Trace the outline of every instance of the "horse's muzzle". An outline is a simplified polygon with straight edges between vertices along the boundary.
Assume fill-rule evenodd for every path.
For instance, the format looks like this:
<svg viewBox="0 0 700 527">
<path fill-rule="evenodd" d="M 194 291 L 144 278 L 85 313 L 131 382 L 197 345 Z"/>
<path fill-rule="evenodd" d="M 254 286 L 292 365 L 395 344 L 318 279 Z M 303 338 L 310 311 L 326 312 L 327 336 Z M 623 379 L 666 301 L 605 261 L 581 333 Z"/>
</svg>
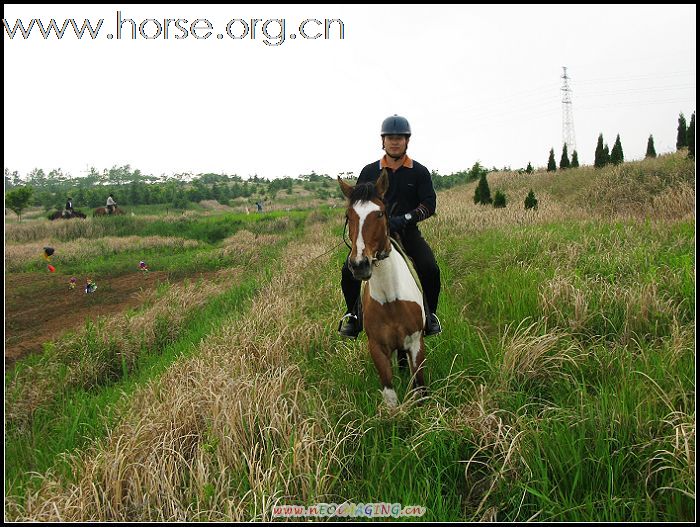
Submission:
<svg viewBox="0 0 700 527">
<path fill-rule="evenodd" d="M 353 276 L 356 280 L 367 280 L 371 278 L 372 272 L 371 263 L 370 265 L 369 259 L 365 257 L 358 263 L 348 260 L 348 267 L 351 272 Z"/>
</svg>

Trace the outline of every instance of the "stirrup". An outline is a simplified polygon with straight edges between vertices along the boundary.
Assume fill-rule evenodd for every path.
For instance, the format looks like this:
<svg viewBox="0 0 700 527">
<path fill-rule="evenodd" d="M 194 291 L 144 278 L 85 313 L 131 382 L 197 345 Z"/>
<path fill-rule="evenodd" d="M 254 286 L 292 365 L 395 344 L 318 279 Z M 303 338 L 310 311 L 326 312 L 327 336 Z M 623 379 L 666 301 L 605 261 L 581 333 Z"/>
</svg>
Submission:
<svg viewBox="0 0 700 527">
<path fill-rule="evenodd" d="M 343 336 L 353 338 L 357 338 L 361 330 L 359 318 L 353 313 L 346 313 L 341 319 L 338 328 L 338 332 Z M 354 331 L 343 330 L 343 324 L 346 318 L 348 318 L 351 317 L 351 320 L 349 320 L 346 327 L 354 325 Z"/>
<path fill-rule="evenodd" d="M 430 336 L 439 334 L 443 331 L 439 319 L 435 313 L 431 313 L 427 318 L 427 322 L 425 327 L 424 334 L 426 336 Z M 434 317 L 437 323 L 437 328 L 433 329 L 432 317 Z"/>
</svg>

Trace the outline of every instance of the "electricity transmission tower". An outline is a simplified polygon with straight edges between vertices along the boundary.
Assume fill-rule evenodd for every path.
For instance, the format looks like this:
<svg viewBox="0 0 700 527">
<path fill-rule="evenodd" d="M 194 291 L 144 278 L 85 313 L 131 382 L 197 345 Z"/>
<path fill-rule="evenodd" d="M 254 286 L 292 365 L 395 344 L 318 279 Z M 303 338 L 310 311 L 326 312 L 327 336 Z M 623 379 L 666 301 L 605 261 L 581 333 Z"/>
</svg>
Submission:
<svg viewBox="0 0 700 527">
<path fill-rule="evenodd" d="M 568 83 L 570 77 L 567 76 L 567 68 L 563 66 L 563 84 L 561 89 L 563 93 L 562 104 L 562 142 L 567 145 L 567 151 L 569 156 L 571 156 L 576 148 L 575 136 L 571 95 L 571 90 Z"/>
</svg>

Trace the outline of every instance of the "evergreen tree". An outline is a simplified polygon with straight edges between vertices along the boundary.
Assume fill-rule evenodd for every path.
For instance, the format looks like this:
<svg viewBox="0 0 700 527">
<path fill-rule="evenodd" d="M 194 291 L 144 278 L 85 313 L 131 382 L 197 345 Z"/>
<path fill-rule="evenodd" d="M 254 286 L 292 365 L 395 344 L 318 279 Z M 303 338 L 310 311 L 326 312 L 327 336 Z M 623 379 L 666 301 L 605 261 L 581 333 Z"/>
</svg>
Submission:
<svg viewBox="0 0 700 527">
<path fill-rule="evenodd" d="M 556 171 L 556 164 L 554 155 L 554 151 L 553 147 L 550 151 L 550 152 L 547 169 L 548 173 L 550 171 Z"/>
<path fill-rule="evenodd" d="M 566 169 L 570 167 L 570 162 L 568 156 L 567 149 L 567 145 L 565 142 L 563 146 L 562 155 L 560 161 L 560 169 Z"/>
<path fill-rule="evenodd" d="M 529 161 L 526 169 L 526 173 L 533 173 L 533 168 L 530 162 Z"/>
<path fill-rule="evenodd" d="M 476 161 L 468 173 L 468 181 L 476 180 L 480 178 L 484 175 L 488 173 L 488 170 L 480 165 L 479 161 Z"/>
<path fill-rule="evenodd" d="M 496 208 L 505 208 L 506 206 L 506 197 L 504 193 L 500 190 L 497 190 L 494 197 L 493 203 L 493 207 Z"/>
<path fill-rule="evenodd" d="M 528 194 L 526 198 L 524 203 L 525 205 L 525 209 L 537 209 L 537 205 L 538 201 L 535 196 L 533 190 L 531 189 Z"/>
<path fill-rule="evenodd" d="M 492 201 L 488 184 L 485 173 L 482 173 L 478 184 L 475 191 L 474 200 L 474 204 L 490 204 Z"/>
<path fill-rule="evenodd" d="M 605 144 L 603 148 L 604 165 L 610 164 L 611 160 L 609 148 L 607 144 Z"/>
<path fill-rule="evenodd" d="M 572 155 L 571 164 L 571 168 L 578 168 L 579 166 L 578 155 L 576 150 L 574 150 Z"/>
<path fill-rule="evenodd" d="M 695 112 L 693 112 L 687 131 L 687 139 L 688 153 L 688 157 L 694 158 L 695 152 Z"/>
<path fill-rule="evenodd" d="M 656 153 L 654 145 L 653 135 L 650 134 L 648 141 L 647 148 L 645 156 L 645 158 L 655 158 L 657 154 Z"/>
<path fill-rule="evenodd" d="M 687 147 L 687 127 L 685 118 L 682 112 L 678 120 L 677 137 L 676 146 L 678 151 L 679 150 L 684 147 Z"/>
<path fill-rule="evenodd" d="M 616 165 L 624 162 L 624 156 L 622 148 L 619 134 L 618 134 L 610 156 L 610 162 Z"/>
<path fill-rule="evenodd" d="M 599 136 L 595 152 L 594 163 L 594 168 L 599 168 L 603 167 L 606 163 L 605 158 L 605 154 L 603 144 L 603 136 L 602 132 Z"/>
</svg>

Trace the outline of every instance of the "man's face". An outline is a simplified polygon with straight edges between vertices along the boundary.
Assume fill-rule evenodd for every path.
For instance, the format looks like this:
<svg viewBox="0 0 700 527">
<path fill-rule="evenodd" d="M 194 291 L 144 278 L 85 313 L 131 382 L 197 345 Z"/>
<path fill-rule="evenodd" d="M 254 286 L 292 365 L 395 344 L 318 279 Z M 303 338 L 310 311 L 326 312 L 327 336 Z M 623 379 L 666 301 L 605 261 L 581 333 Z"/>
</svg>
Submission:
<svg viewBox="0 0 700 527">
<path fill-rule="evenodd" d="M 387 135 L 383 137 L 383 145 L 384 149 L 389 156 L 395 159 L 399 159 L 405 155 L 409 138 L 403 135 Z"/>
</svg>

